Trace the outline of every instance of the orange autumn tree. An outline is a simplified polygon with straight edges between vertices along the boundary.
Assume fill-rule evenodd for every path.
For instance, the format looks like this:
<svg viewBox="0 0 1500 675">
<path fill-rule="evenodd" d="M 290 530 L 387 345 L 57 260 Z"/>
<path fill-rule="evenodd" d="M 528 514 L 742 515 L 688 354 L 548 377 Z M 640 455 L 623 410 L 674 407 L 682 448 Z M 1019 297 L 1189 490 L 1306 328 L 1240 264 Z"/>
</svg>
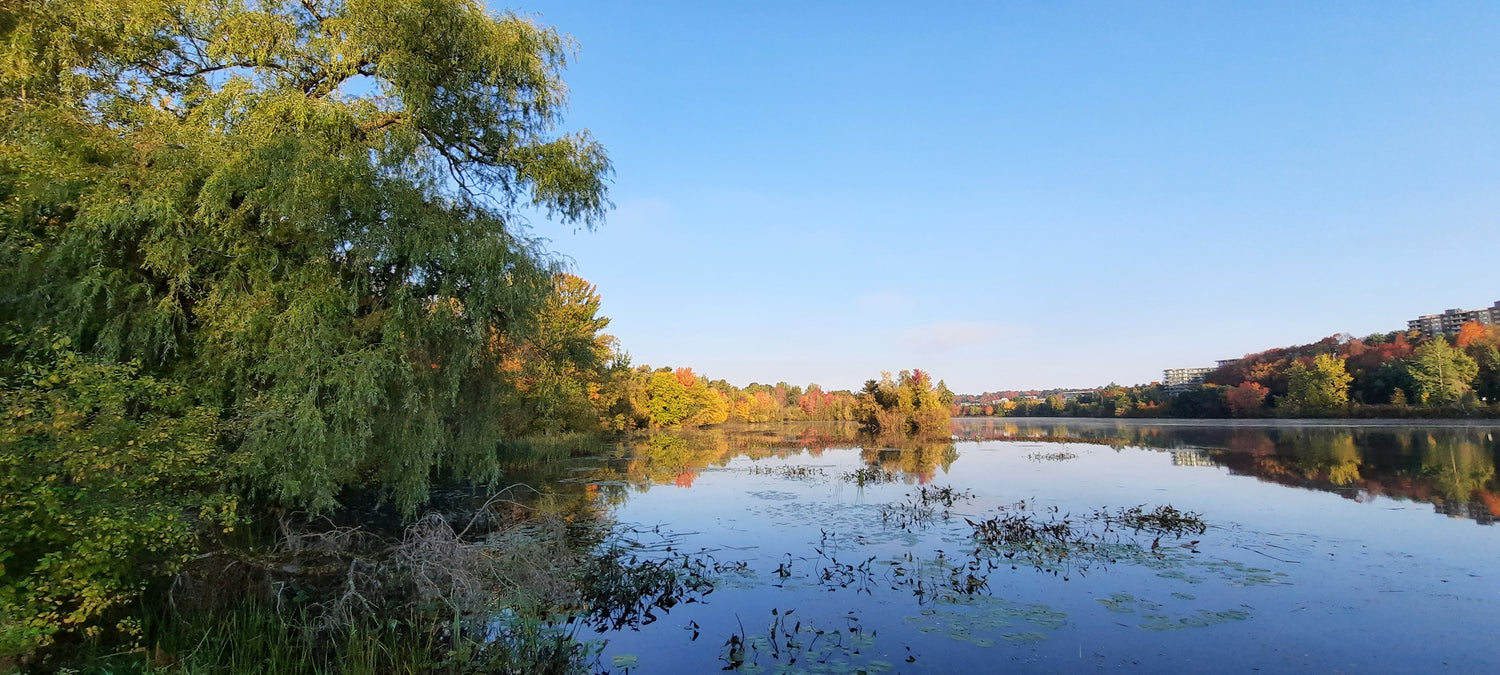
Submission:
<svg viewBox="0 0 1500 675">
<path fill-rule="evenodd" d="M 1476 362 L 1478 373 L 1472 386 L 1475 393 L 1481 400 L 1493 403 L 1500 400 L 1500 326 L 1494 325 L 1483 326 L 1474 322 L 1464 324 L 1455 340 L 1455 344 L 1471 357 Z"/>
<path fill-rule="evenodd" d="M 1476 321 L 1470 321 L 1458 330 L 1458 335 L 1454 337 L 1454 347 L 1464 350 L 1477 342 L 1489 341 L 1491 334 L 1491 327 Z"/>
</svg>

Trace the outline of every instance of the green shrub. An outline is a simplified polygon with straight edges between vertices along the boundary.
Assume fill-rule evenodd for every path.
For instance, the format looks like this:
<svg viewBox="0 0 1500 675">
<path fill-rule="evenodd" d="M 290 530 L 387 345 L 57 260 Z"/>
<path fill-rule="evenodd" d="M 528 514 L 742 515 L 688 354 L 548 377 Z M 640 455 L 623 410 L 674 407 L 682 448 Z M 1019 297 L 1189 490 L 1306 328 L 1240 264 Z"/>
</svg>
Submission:
<svg viewBox="0 0 1500 675">
<path fill-rule="evenodd" d="M 200 535 L 208 527 L 228 531 L 236 522 L 237 499 L 223 490 L 228 468 L 218 449 L 219 420 L 216 411 L 193 405 L 177 384 L 141 375 L 134 364 L 111 364 L 78 355 L 64 338 L 0 370 L 0 538 L 0 656 L 28 655 L 67 634 L 93 636 L 104 630 L 124 630 L 126 640 L 138 630 L 130 619 L 119 620 L 150 581 L 168 575 L 193 555 Z"/>
</svg>

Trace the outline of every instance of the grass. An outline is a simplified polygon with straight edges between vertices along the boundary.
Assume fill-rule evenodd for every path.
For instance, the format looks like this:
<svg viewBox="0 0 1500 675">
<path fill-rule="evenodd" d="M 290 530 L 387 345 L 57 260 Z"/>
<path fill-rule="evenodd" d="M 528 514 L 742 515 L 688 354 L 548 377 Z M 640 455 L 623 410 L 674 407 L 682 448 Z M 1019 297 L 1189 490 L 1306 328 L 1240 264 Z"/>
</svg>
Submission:
<svg viewBox="0 0 1500 675">
<path fill-rule="evenodd" d="M 75 668 L 61 667 L 56 672 L 97 675 L 245 675 L 269 673 L 292 675 L 396 675 L 441 672 L 530 673 L 592 673 L 598 646 L 575 640 L 576 624 L 553 624 L 537 618 L 513 618 L 505 623 L 468 621 L 434 612 L 368 617 L 349 626 L 331 627 L 311 605 L 277 607 L 259 600 L 250 600 L 232 607 L 184 613 L 157 611 L 146 615 L 146 643 L 151 646 L 108 655 L 82 654 Z"/>
</svg>

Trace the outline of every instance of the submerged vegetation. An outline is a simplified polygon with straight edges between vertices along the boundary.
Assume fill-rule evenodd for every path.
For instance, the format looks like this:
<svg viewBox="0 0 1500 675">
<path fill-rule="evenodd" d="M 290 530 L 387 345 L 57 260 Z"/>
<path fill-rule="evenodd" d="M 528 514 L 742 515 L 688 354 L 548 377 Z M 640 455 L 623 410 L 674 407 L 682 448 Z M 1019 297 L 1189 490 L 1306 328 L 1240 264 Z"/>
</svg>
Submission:
<svg viewBox="0 0 1500 675">
<path fill-rule="evenodd" d="M 881 521 L 886 524 L 908 530 L 924 527 L 933 521 L 939 519 L 945 521 L 951 518 L 954 504 L 971 499 L 974 495 L 973 491 L 957 489 L 947 486 L 921 486 L 917 491 L 910 494 L 900 502 L 880 506 Z"/>
<path fill-rule="evenodd" d="M 751 475 L 769 475 L 787 479 L 819 480 L 826 477 L 826 471 L 819 467 L 787 465 L 780 466 L 751 466 L 748 471 Z"/>
<path fill-rule="evenodd" d="M 1064 451 L 1042 453 L 1036 452 L 1028 454 L 1028 459 L 1040 462 L 1044 461 L 1057 462 L 1072 460 L 1078 458 L 1078 454 Z"/>
<path fill-rule="evenodd" d="M 868 485 L 894 482 L 899 480 L 899 474 L 879 466 L 866 466 L 841 475 L 840 480 L 847 483 L 851 483 L 861 487 Z"/>
<path fill-rule="evenodd" d="M 1179 511 L 1170 505 L 1161 505 L 1147 512 L 1144 506 L 1113 510 L 1099 509 L 1080 515 L 1061 513 L 1057 506 L 1038 508 L 1033 502 L 1023 501 L 1000 509 L 998 515 L 976 521 L 965 519 L 971 527 L 974 541 L 1013 564 L 1024 564 L 1056 574 L 1084 574 L 1093 566 L 1119 562 L 1123 558 L 1147 555 L 1161 557 L 1164 537 L 1171 543 L 1190 535 L 1203 535 L 1208 529 L 1200 514 Z M 1177 546 L 1191 551 L 1200 541 L 1194 540 Z M 1153 537 L 1149 544 L 1132 536 L 1144 534 Z"/>
</svg>

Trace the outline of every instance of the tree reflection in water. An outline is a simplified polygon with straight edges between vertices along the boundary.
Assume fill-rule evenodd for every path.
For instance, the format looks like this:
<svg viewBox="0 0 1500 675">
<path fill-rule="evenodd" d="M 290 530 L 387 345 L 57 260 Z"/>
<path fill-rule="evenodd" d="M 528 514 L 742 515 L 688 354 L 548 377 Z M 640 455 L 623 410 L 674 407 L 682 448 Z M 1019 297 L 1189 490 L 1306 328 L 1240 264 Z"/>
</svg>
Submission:
<svg viewBox="0 0 1500 675">
<path fill-rule="evenodd" d="M 1488 524 L 1500 517 L 1500 485 L 1496 482 L 1497 428 L 1416 426 L 1341 426 L 1322 424 L 1167 423 L 1105 420 L 1011 420 L 986 418 L 954 421 L 952 438 L 925 438 L 900 435 L 870 436 L 851 423 L 803 423 L 734 425 L 633 435 L 617 442 L 603 454 L 605 461 L 574 469 L 572 476 L 536 475 L 534 484 L 556 484 L 557 480 L 588 487 L 584 497 L 601 504 L 619 504 L 630 494 L 666 484 L 690 489 L 701 471 L 727 466 L 732 460 L 820 456 L 829 449 L 857 448 L 867 466 L 896 474 L 905 483 L 928 484 L 953 464 L 969 441 L 1013 441 L 1093 444 L 1119 449 L 1134 447 L 1170 451 L 1191 459 L 1190 465 L 1224 466 L 1232 473 L 1295 488 L 1326 491 L 1361 502 L 1383 497 L 1429 503 L 1440 513 Z M 510 476 L 525 482 L 527 474 L 517 471 Z M 556 474 L 557 466 L 538 468 Z"/>
<path fill-rule="evenodd" d="M 1088 443 L 1118 447 L 1131 446 L 1174 451 L 1195 451 L 1209 464 L 1227 467 L 1230 472 L 1293 487 L 1332 492 L 1359 502 L 1379 496 L 1430 503 L 1441 513 L 1490 525 L 1500 514 L 1500 488 L 1495 475 L 1498 427 L 1389 425 L 1219 424 L 1208 423 L 1170 424 L 1101 420 L 1048 421 L 1041 423 L 987 419 L 955 421 L 956 439 Z"/>
</svg>

